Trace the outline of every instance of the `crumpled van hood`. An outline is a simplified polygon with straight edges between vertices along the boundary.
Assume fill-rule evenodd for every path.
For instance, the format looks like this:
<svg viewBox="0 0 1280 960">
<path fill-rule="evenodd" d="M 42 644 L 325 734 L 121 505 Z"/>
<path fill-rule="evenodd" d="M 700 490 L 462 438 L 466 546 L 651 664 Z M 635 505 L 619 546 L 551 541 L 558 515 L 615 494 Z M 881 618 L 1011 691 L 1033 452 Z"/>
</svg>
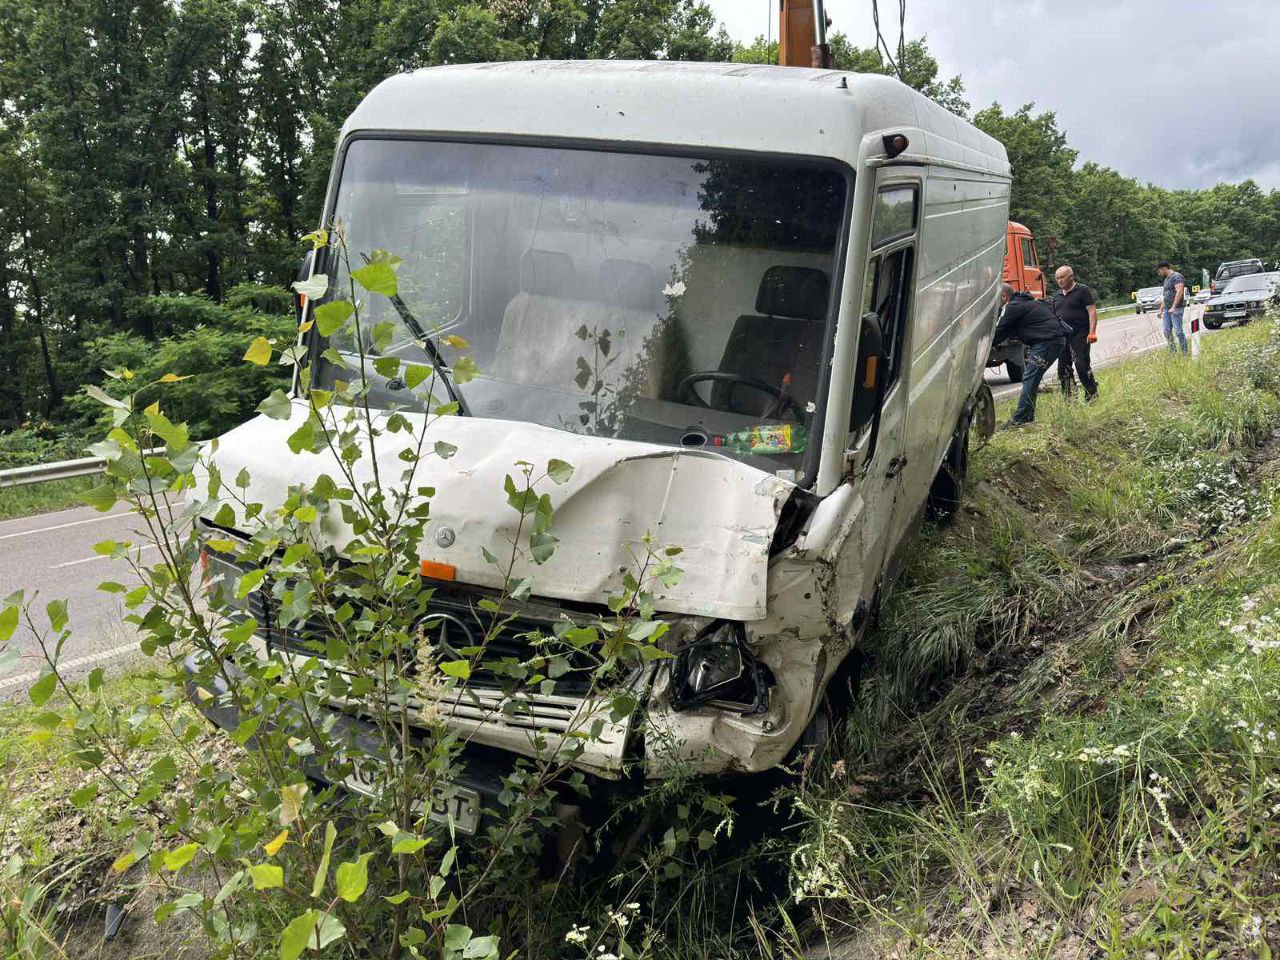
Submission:
<svg viewBox="0 0 1280 960">
<path fill-rule="evenodd" d="M 781 508 L 795 485 L 718 453 L 578 435 L 531 423 L 454 416 L 437 419 L 428 429 L 427 451 L 440 439 L 458 448 L 447 461 L 428 453 L 419 464 L 413 485 L 436 487 L 421 556 L 455 565 L 459 582 L 500 589 L 503 575 L 484 559 L 484 550 L 506 561 L 520 516 L 509 504 L 502 483 L 509 473 L 520 483 L 518 461 L 530 461 L 539 477 L 552 457 L 572 464 L 574 476 L 562 486 L 545 479 L 535 489 L 550 495 L 555 511 L 551 533 L 561 541 L 544 564 L 518 563 L 514 575 L 533 577 L 533 595 L 556 599 L 603 603 L 622 589 L 622 574 L 644 556 L 640 540 L 647 531 L 658 545 L 684 548 L 677 562 L 685 574 L 676 586 L 657 590 L 659 610 L 748 621 L 765 617 L 769 548 Z M 285 440 L 306 420 L 307 405 L 296 401 L 288 421 L 257 417 L 221 437 L 210 457 L 228 482 L 244 467 L 252 480 L 245 499 L 273 508 L 285 501 L 290 485 L 311 482 L 323 472 L 339 480 L 342 474 L 331 452 L 290 454 Z M 385 483 L 393 488 L 407 465 L 397 457 L 409 434 L 384 434 L 378 440 L 377 461 Z M 341 551 L 352 535 L 334 510 L 323 522 L 322 536 Z M 367 456 L 356 465 L 357 481 L 372 479 L 372 462 Z M 403 413 L 420 430 L 422 414 Z M 445 547 L 449 536 L 437 537 L 445 527 L 452 531 L 454 541 Z"/>
</svg>

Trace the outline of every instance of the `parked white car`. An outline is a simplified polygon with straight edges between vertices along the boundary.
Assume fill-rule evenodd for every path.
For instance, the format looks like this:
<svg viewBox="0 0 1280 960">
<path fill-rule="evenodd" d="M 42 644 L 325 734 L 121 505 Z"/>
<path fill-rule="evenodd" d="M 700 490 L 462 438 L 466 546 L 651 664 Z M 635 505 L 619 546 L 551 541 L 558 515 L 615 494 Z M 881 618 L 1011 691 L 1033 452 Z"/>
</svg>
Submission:
<svg viewBox="0 0 1280 960">
<path fill-rule="evenodd" d="M 1139 315 L 1149 311 L 1157 311 L 1160 305 L 1162 294 L 1162 288 L 1158 286 L 1138 290 L 1135 298 L 1136 302 L 1136 311 Z"/>
</svg>

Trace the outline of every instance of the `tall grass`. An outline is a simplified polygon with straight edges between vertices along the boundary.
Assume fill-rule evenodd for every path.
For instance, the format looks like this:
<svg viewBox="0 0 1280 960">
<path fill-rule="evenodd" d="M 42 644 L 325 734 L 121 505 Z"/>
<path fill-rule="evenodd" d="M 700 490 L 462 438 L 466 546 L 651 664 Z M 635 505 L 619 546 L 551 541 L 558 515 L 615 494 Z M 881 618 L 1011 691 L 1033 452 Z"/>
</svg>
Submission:
<svg viewBox="0 0 1280 960">
<path fill-rule="evenodd" d="M 1046 396 L 1037 427 L 998 437 L 974 459 L 975 493 L 953 530 L 926 532 L 873 640 L 869 679 L 849 721 L 845 755 L 833 766 L 810 774 L 794 800 L 804 819 L 790 854 L 793 894 L 806 907 L 807 939 L 834 943 L 833 957 L 1008 957 L 1269 955 L 1280 942 L 1280 886 L 1274 881 L 1280 828 L 1280 554 L 1275 471 L 1251 451 L 1280 427 L 1280 336 L 1271 322 L 1208 339 L 1200 362 L 1153 356 L 1105 372 L 1100 401 L 1086 406 Z"/>
<path fill-rule="evenodd" d="M 94 482 L 92 478 L 76 478 L 16 487 L 0 487 L 0 520 L 8 519 L 82 506 L 81 496 L 91 489 Z"/>
</svg>

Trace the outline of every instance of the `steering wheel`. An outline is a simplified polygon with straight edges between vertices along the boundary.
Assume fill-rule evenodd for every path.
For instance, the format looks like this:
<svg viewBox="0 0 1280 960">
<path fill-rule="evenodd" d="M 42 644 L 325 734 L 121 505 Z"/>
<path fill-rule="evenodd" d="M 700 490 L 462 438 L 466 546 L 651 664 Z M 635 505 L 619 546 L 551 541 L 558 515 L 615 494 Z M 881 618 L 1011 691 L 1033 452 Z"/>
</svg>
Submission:
<svg viewBox="0 0 1280 960">
<path fill-rule="evenodd" d="M 804 411 L 794 397 L 784 394 L 781 389 L 763 381 L 725 371 L 704 371 L 693 373 L 685 377 L 678 386 L 677 395 L 681 401 L 692 406 L 710 407 L 693 388 L 695 384 L 707 381 L 731 384 L 748 387 L 771 396 L 775 400 L 774 411 L 780 406 L 790 410 L 796 422 L 803 423 L 805 416 Z M 771 418 L 773 409 L 763 414 L 766 419 Z"/>
</svg>

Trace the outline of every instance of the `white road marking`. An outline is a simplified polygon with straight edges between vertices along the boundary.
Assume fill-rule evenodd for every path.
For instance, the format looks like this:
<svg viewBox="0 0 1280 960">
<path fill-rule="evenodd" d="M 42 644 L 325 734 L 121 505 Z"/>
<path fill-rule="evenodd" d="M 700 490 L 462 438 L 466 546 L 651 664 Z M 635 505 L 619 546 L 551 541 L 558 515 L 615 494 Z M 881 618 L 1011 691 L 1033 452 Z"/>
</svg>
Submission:
<svg viewBox="0 0 1280 960">
<path fill-rule="evenodd" d="M 60 673 L 109 660 L 130 650 L 139 650 L 138 640 L 106 650 L 58 663 Z M 33 683 L 41 677 L 42 670 L 21 675 L 0 679 L 0 690 L 16 685 Z"/>
<path fill-rule="evenodd" d="M 29 520 L 36 516 L 52 519 L 67 513 L 82 512 L 88 509 L 87 505 L 79 505 L 39 514 L 13 517 L 0 521 L 0 528 L 20 523 L 24 521 Z"/>
<path fill-rule="evenodd" d="M 132 511 L 117 513 L 54 525 L 42 528 L 0 535 L 0 541 L 18 537 L 31 536 L 69 527 L 91 523 L 109 519 L 114 519 L 131 515 Z"/>
<path fill-rule="evenodd" d="M 72 566 L 99 560 L 107 559 L 111 556 L 99 554 L 90 557 L 69 561 L 51 566 L 50 569 L 58 569 Z M 136 548 L 129 549 L 145 550 L 158 548 L 156 543 L 149 543 Z"/>
</svg>

